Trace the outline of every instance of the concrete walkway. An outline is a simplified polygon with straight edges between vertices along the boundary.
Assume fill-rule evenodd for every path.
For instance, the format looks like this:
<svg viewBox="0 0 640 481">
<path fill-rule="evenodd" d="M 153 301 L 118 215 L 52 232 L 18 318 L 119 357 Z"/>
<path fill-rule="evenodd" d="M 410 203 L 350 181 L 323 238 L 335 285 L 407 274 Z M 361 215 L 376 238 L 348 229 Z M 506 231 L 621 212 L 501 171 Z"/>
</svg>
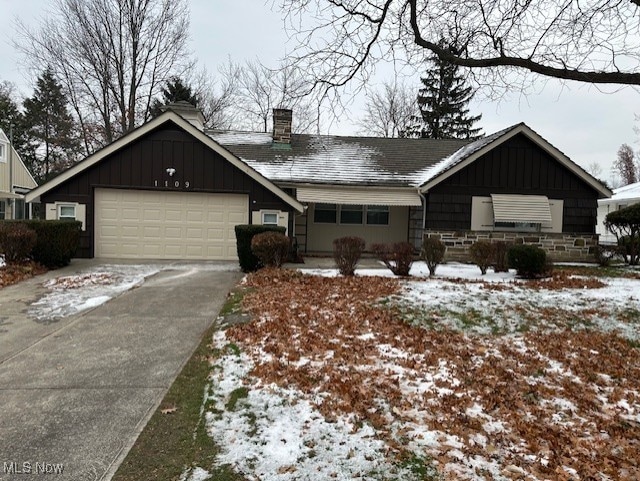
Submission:
<svg viewBox="0 0 640 481">
<path fill-rule="evenodd" d="M 94 309 L 53 322 L 38 322 L 27 314 L 29 305 L 44 295 L 43 280 L 73 273 L 98 265 L 97 261 L 74 261 L 71 266 L 0 290 L 0 480 L 38 479 L 61 480 L 105 480 L 110 478 L 200 340 L 204 330 L 215 320 L 228 292 L 241 277 L 240 272 L 212 269 L 210 265 L 188 264 L 164 265 L 162 270 L 137 287 Z M 46 473 L 33 475 L 38 467 Z"/>
</svg>

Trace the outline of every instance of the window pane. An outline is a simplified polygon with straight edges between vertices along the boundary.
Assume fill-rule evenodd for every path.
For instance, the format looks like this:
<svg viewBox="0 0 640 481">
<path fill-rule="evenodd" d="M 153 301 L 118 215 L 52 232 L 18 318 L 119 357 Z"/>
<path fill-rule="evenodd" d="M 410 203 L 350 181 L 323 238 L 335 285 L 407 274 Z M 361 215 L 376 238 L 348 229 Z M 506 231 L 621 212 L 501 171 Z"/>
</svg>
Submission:
<svg viewBox="0 0 640 481">
<path fill-rule="evenodd" d="M 5 218 L 5 212 L 6 206 L 5 201 L 0 201 L 0 220 L 4 220 Z"/>
<path fill-rule="evenodd" d="M 277 225 L 278 221 L 278 215 L 275 213 L 263 213 L 263 225 Z"/>
<path fill-rule="evenodd" d="M 75 219 L 75 207 L 73 206 L 61 206 L 60 209 L 60 218 Z"/>
<path fill-rule="evenodd" d="M 336 217 L 337 208 L 336 204 L 326 204 L 320 203 L 315 205 L 314 214 L 314 223 L 336 223 L 337 215 Z"/>
<path fill-rule="evenodd" d="M 495 222 L 494 227 L 499 230 L 505 230 L 523 232 L 536 232 L 540 231 L 541 224 L 537 223 L 521 222 Z"/>
<path fill-rule="evenodd" d="M 341 208 L 340 219 L 340 223 L 345 224 L 363 224 L 363 205 L 343 205 Z"/>
<path fill-rule="evenodd" d="M 5 153 L 5 148 L 4 144 L 0 144 L 0 162 L 5 162 L 6 160 L 4 155 Z"/>
<path fill-rule="evenodd" d="M 22 199 L 17 199 L 15 200 L 14 201 L 14 214 L 13 218 L 16 219 L 24 219 L 25 217 L 25 201 Z"/>
<path fill-rule="evenodd" d="M 389 225 L 389 206 L 367 206 L 367 224 L 374 225 Z"/>
</svg>

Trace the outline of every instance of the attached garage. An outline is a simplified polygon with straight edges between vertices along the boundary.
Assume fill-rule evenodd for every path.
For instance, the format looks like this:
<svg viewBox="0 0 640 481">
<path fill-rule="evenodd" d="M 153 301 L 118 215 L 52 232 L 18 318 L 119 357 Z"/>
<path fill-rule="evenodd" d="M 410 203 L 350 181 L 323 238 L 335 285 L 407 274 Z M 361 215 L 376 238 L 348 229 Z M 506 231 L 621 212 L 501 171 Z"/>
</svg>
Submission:
<svg viewBox="0 0 640 481">
<path fill-rule="evenodd" d="M 95 192 L 95 257 L 162 259 L 192 259 L 229 260 L 237 258 L 234 225 L 248 223 L 249 200 L 247 195 L 237 194 L 220 194 L 185 192 L 167 192 L 97 188 Z"/>
<path fill-rule="evenodd" d="M 193 124 L 174 112 L 167 112 L 102 149 L 52 180 L 30 192 L 27 201 L 43 203 L 46 219 L 74 219 L 82 222 L 81 245 L 76 257 L 188 260 L 232 260 L 237 258 L 235 226 L 239 224 L 266 223 L 274 217 L 287 220 L 287 228 L 293 230 L 293 212 L 303 213 L 304 207 L 299 202 L 208 136 L 197 121 Z"/>
</svg>

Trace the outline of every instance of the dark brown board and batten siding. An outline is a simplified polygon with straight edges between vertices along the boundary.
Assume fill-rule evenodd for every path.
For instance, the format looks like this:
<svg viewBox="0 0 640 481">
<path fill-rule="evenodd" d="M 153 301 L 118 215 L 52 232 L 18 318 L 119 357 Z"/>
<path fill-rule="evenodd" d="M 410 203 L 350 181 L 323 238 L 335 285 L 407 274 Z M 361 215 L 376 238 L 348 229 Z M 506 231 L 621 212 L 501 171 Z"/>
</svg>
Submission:
<svg viewBox="0 0 640 481">
<path fill-rule="evenodd" d="M 270 191 L 230 163 L 203 143 L 173 124 L 163 124 L 157 129 L 132 142 L 43 195 L 41 199 L 42 203 L 71 202 L 86 204 L 86 228 L 82 235 L 78 257 L 93 257 L 94 217 L 94 191 L 95 187 L 170 191 L 249 194 L 250 211 L 265 209 L 290 211 L 291 207 Z M 166 171 L 169 167 L 177 170 L 171 178 Z"/>
<path fill-rule="evenodd" d="M 471 200 L 473 196 L 488 196 L 496 194 L 544 195 L 551 199 L 564 199 L 563 222 L 563 232 L 584 233 L 595 233 L 598 192 L 554 158 L 524 135 L 519 134 L 500 145 L 432 188 L 427 195 L 427 211 L 426 228 L 436 230 L 469 230 L 471 225 Z"/>
</svg>

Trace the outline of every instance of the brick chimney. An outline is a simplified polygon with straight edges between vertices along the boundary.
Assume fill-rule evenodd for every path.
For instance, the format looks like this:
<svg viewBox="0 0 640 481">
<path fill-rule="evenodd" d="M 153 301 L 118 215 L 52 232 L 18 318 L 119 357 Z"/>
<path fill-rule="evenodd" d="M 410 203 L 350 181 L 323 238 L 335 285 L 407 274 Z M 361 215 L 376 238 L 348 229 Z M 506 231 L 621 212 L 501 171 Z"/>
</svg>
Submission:
<svg viewBox="0 0 640 481">
<path fill-rule="evenodd" d="M 287 109 L 275 108 L 273 111 L 273 144 L 290 145 L 291 143 L 292 117 L 292 109 Z"/>
<path fill-rule="evenodd" d="M 176 113 L 200 130 L 204 130 L 204 117 L 201 110 L 189 102 L 187 101 L 178 101 L 161 107 L 162 111 L 170 110 Z"/>
</svg>

